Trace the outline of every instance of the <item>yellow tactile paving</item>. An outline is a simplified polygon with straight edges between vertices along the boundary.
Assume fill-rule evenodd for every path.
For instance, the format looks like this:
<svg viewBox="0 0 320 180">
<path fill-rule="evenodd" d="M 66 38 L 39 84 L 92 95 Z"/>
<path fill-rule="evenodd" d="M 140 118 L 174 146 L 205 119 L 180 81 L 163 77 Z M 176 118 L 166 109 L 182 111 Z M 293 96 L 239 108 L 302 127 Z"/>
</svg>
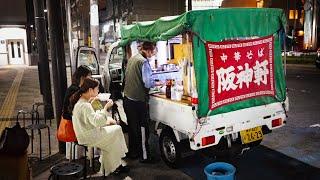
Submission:
<svg viewBox="0 0 320 180">
<path fill-rule="evenodd" d="M 9 90 L 7 95 L 0 109 L 0 119 L 1 117 L 0 124 L 0 133 L 6 127 L 10 126 L 12 122 L 11 120 L 10 122 L 10 118 L 12 118 L 12 114 L 13 114 L 16 103 L 17 96 L 19 91 L 20 84 L 24 73 L 24 69 L 19 69 L 15 78 L 10 89 Z"/>
</svg>

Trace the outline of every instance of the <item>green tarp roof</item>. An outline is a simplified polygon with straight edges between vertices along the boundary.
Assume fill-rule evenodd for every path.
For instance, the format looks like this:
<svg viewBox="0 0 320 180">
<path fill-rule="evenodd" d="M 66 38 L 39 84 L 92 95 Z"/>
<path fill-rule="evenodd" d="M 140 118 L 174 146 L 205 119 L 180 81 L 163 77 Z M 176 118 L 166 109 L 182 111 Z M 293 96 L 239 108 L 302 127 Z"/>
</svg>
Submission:
<svg viewBox="0 0 320 180">
<path fill-rule="evenodd" d="M 177 16 L 169 16 L 160 18 L 154 21 L 137 22 L 136 24 L 123 26 L 121 28 L 121 44 L 124 45 L 132 41 L 139 40 L 143 41 L 145 40 L 152 41 L 167 40 L 187 30 L 192 31 L 202 36 L 200 37 L 206 40 L 213 41 L 217 38 L 209 38 L 212 37 L 206 33 L 208 33 L 216 35 L 221 30 L 229 29 L 230 33 L 225 35 L 232 36 L 239 34 L 239 31 L 247 31 L 246 34 L 255 35 L 256 30 L 255 26 L 261 26 L 268 29 L 269 34 L 277 31 L 286 21 L 284 13 L 281 9 L 265 8 L 219 8 L 221 9 L 200 10 L 184 12 L 184 14 Z M 238 28 L 244 26 L 247 28 Z"/>
</svg>

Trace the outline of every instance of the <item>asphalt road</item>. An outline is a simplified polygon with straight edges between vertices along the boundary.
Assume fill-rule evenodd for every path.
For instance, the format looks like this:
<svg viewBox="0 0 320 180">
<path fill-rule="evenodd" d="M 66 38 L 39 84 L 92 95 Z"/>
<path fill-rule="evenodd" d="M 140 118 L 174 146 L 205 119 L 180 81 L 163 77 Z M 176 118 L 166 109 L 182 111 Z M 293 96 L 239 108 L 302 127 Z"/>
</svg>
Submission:
<svg viewBox="0 0 320 180">
<path fill-rule="evenodd" d="M 237 180 L 247 180 L 251 179 L 268 180 L 292 180 L 299 179 L 307 180 L 312 179 L 316 180 L 320 179 L 320 70 L 312 66 L 303 66 L 289 65 L 287 68 L 287 86 L 289 90 L 290 110 L 288 117 L 286 126 L 280 128 L 265 136 L 261 145 L 238 157 L 231 159 L 212 159 L 200 153 L 198 153 L 185 159 L 183 165 L 179 170 L 189 175 L 194 179 L 206 179 L 203 169 L 207 164 L 218 161 L 224 161 L 232 164 L 237 168 L 236 177 Z"/>
<path fill-rule="evenodd" d="M 271 134 L 266 137 L 263 144 L 268 147 L 316 167 L 320 168 L 320 95 L 320 69 L 317 69 L 313 66 L 296 66 L 292 65 L 287 67 L 287 84 L 290 103 L 290 108 L 286 126 L 278 130 L 276 130 Z"/>
</svg>

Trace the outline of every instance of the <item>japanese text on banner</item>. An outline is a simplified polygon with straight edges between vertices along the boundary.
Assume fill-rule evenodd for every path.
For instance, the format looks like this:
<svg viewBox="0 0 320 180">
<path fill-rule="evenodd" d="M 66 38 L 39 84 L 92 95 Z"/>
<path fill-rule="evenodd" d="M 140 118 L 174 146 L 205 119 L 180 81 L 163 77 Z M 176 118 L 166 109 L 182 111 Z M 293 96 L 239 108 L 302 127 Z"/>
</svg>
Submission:
<svg viewBox="0 0 320 180">
<path fill-rule="evenodd" d="M 207 42 L 206 47 L 208 64 L 209 82 L 209 107 L 211 110 L 224 105 L 259 96 L 275 96 L 273 67 L 274 63 L 273 51 L 274 41 L 273 36 L 268 36 L 266 37 L 249 40 L 215 42 Z"/>
</svg>

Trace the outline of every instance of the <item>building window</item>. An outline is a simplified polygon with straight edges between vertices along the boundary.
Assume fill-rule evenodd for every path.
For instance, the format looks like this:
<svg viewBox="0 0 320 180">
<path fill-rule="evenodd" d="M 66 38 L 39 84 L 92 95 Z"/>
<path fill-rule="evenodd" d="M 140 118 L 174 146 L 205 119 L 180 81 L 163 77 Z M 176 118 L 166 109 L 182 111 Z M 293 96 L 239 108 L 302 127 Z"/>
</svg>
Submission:
<svg viewBox="0 0 320 180">
<path fill-rule="evenodd" d="M 15 58 L 14 47 L 14 43 L 13 42 L 9 43 L 11 44 L 11 48 L 12 58 Z"/>
<path fill-rule="evenodd" d="M 298 10 L 290 10 L 289 13 L 289 19 L 298 19 Z"/>
<path fill-rule="evenodd" d="M 17 42 L 18 56 L 20 59 L 21 57 L 20 46 L 20 42 Z"/>
</svg>

